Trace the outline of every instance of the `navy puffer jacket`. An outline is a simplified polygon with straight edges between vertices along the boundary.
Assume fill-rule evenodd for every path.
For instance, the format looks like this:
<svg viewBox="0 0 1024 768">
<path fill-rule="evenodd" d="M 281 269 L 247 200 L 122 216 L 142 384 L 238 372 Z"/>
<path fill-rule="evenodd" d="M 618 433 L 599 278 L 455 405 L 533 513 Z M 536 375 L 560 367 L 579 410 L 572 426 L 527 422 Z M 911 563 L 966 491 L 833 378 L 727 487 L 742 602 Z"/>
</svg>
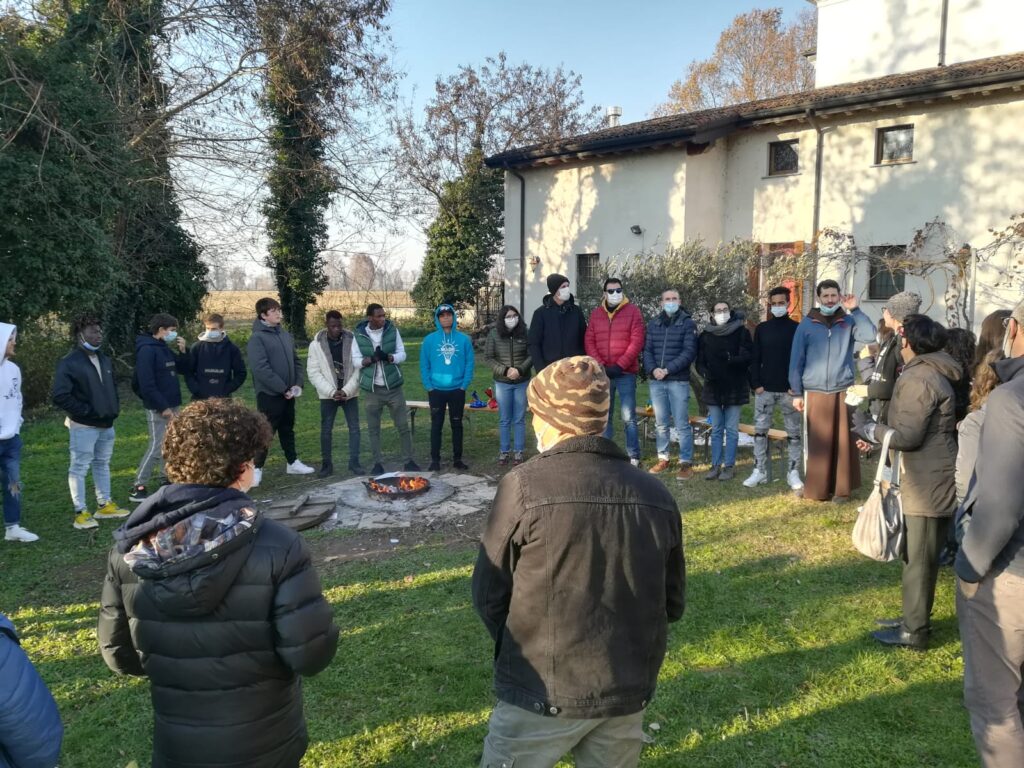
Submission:
<svg viewBox="0 0 1024 768">
<path fill-rule="evenodd" d="M 251 499 L 239 491 L 209 485 L 166 485 L 143 503 L 117 532 L 102 593 L 98 635 L 103 659 L 114 672 L 150 677 L 154 719 L 152 768 L 279 768 L 298 765 L 307 745 L 300 676 L 316 674 L 327 666 L 336 652 L 338 633 L 302 536 L 290 529 L 253 511 Z M 180 543 L 181 522 L 202 533 L 192 552 L 168 558 L 140 548 Z M 219 530 L 240 516 L 246 516 L 246 523 Z"/>
<path fill-rule="evenodd" d="M 663 381 L 681 381 L 688 382 L 690 378 L 690 368 L 696 357 L 698 346 L 697 328 L 690 315 L 681 308 L 671 317 L 662 311 L 648 323 L 643 356 L 644 369 L 649 377 L 656 368 L 664 368 L 668 370 L 668 374 Z"/>
</svg>

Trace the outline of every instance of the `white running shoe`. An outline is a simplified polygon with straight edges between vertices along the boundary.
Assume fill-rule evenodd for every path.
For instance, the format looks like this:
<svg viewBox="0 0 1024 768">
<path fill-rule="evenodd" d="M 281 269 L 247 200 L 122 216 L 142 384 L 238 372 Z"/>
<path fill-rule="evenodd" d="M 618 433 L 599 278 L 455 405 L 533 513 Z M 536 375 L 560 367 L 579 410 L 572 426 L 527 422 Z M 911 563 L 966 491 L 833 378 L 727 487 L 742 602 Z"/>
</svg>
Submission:
<svg viewBox="0 0 1024 768">
<path fill-rule="evenodd" d="M 804 489 L 804 484 L 800 477 L 799 471 L 795 468 L 790 470 L 787 475 L 787 481 L 791 489 L 795 491 Z"/>
<path fill-rule="evenodd" d="M 39 536 L 30 532 L 19 525 L 6 526 L 5 541 L 15 541 L 27 543 L 35 542 L 39 540 Z"/>
<path fill-rule="evenodd" d="M 262 476 L 262 468 L 254 468 L 253 477 L 253 483 L 251 487 L 255 488 L 259 486 L 261 482 Z"/>
<path fill-rule="evenodd" d="M 630 461 L 631 465 L 635 467 L 639 467 L 640 465 L 640 459 L 636 458 L 631 458 Z"/>
<path fill-rule="evenodd" d="M 758 485 L 767 483 L 767 474 L 758 468 L 755 468 L 752 474 L 747 479 L 743 481 L 743 485 L 748 488 L 752 488 Z"/>
<path fill-rule="evenodd" d="M 316 471 L 314 468 L 304 464 L 300 460 L 296 459 L 295 461 L 287 465 L 286 472 L 287 474 L 300 475 L 312 474 Z"/>
</svg>

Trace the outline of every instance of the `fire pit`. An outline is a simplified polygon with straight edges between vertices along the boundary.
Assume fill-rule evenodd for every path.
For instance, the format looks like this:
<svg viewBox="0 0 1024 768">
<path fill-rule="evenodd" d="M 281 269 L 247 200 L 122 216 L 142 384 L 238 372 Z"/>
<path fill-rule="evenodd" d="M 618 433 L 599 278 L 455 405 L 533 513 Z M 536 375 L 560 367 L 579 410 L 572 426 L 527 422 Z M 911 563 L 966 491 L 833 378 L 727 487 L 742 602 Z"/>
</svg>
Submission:
<svg viewBox="0 0 1024 768">
<path fill-rule="evenodd" d="M 394 473 L 373 478 L 363 482 L 370 497 L 390 500 L 399 499 L 405 499 L 422 494 L 429 490 L 431 485 L 428 479 L 424 477 Z"/>
</svg>

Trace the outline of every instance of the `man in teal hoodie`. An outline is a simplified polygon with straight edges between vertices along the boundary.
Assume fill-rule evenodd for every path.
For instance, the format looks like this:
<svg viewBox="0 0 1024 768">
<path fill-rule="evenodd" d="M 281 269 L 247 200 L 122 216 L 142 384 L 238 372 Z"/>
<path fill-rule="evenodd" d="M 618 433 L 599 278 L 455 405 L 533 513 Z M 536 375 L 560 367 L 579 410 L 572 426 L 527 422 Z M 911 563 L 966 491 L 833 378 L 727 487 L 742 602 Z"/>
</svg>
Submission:
<svg viewBox="0 0 1024 768">
<path fill-rule="evenodd" d="M 456 330 L 457 323 L 453 306 L 449 304 L 441 304 L 435 311 L 435 324 L 438 330 L 428 335 L 423 341 L 420 354 L 420 367 L 423 386 L 427 391 L 431 414 L 431 462 L 429 470 L 440 471 L 441 434 L 447 408 L 452 431 L 453 467 L 464 471 L 469 467 L 462 461 L 463 441 L 463 421 L 466 392 L 472 380 L 474 371 L 474 352 L 472 344 L 468 336 Z"/>
</svg>

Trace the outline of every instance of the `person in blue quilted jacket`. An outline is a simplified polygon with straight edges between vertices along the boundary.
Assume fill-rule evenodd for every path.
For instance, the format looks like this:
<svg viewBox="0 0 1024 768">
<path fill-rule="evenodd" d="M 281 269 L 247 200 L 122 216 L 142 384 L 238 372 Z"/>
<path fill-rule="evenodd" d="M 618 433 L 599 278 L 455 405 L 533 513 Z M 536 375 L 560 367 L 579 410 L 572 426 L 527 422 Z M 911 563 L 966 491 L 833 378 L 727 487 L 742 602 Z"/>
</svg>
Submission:
<svg viewBox="0 0 1024 768">
<path fill-rule="evenodd" d="M 63 727 L 55 701 L 21 646 L 13 624 L 6 616 L 0 614 L 0 708 L 0 768 L 53 768 L 59 759 L 63 736 Z"/>
</svg>

